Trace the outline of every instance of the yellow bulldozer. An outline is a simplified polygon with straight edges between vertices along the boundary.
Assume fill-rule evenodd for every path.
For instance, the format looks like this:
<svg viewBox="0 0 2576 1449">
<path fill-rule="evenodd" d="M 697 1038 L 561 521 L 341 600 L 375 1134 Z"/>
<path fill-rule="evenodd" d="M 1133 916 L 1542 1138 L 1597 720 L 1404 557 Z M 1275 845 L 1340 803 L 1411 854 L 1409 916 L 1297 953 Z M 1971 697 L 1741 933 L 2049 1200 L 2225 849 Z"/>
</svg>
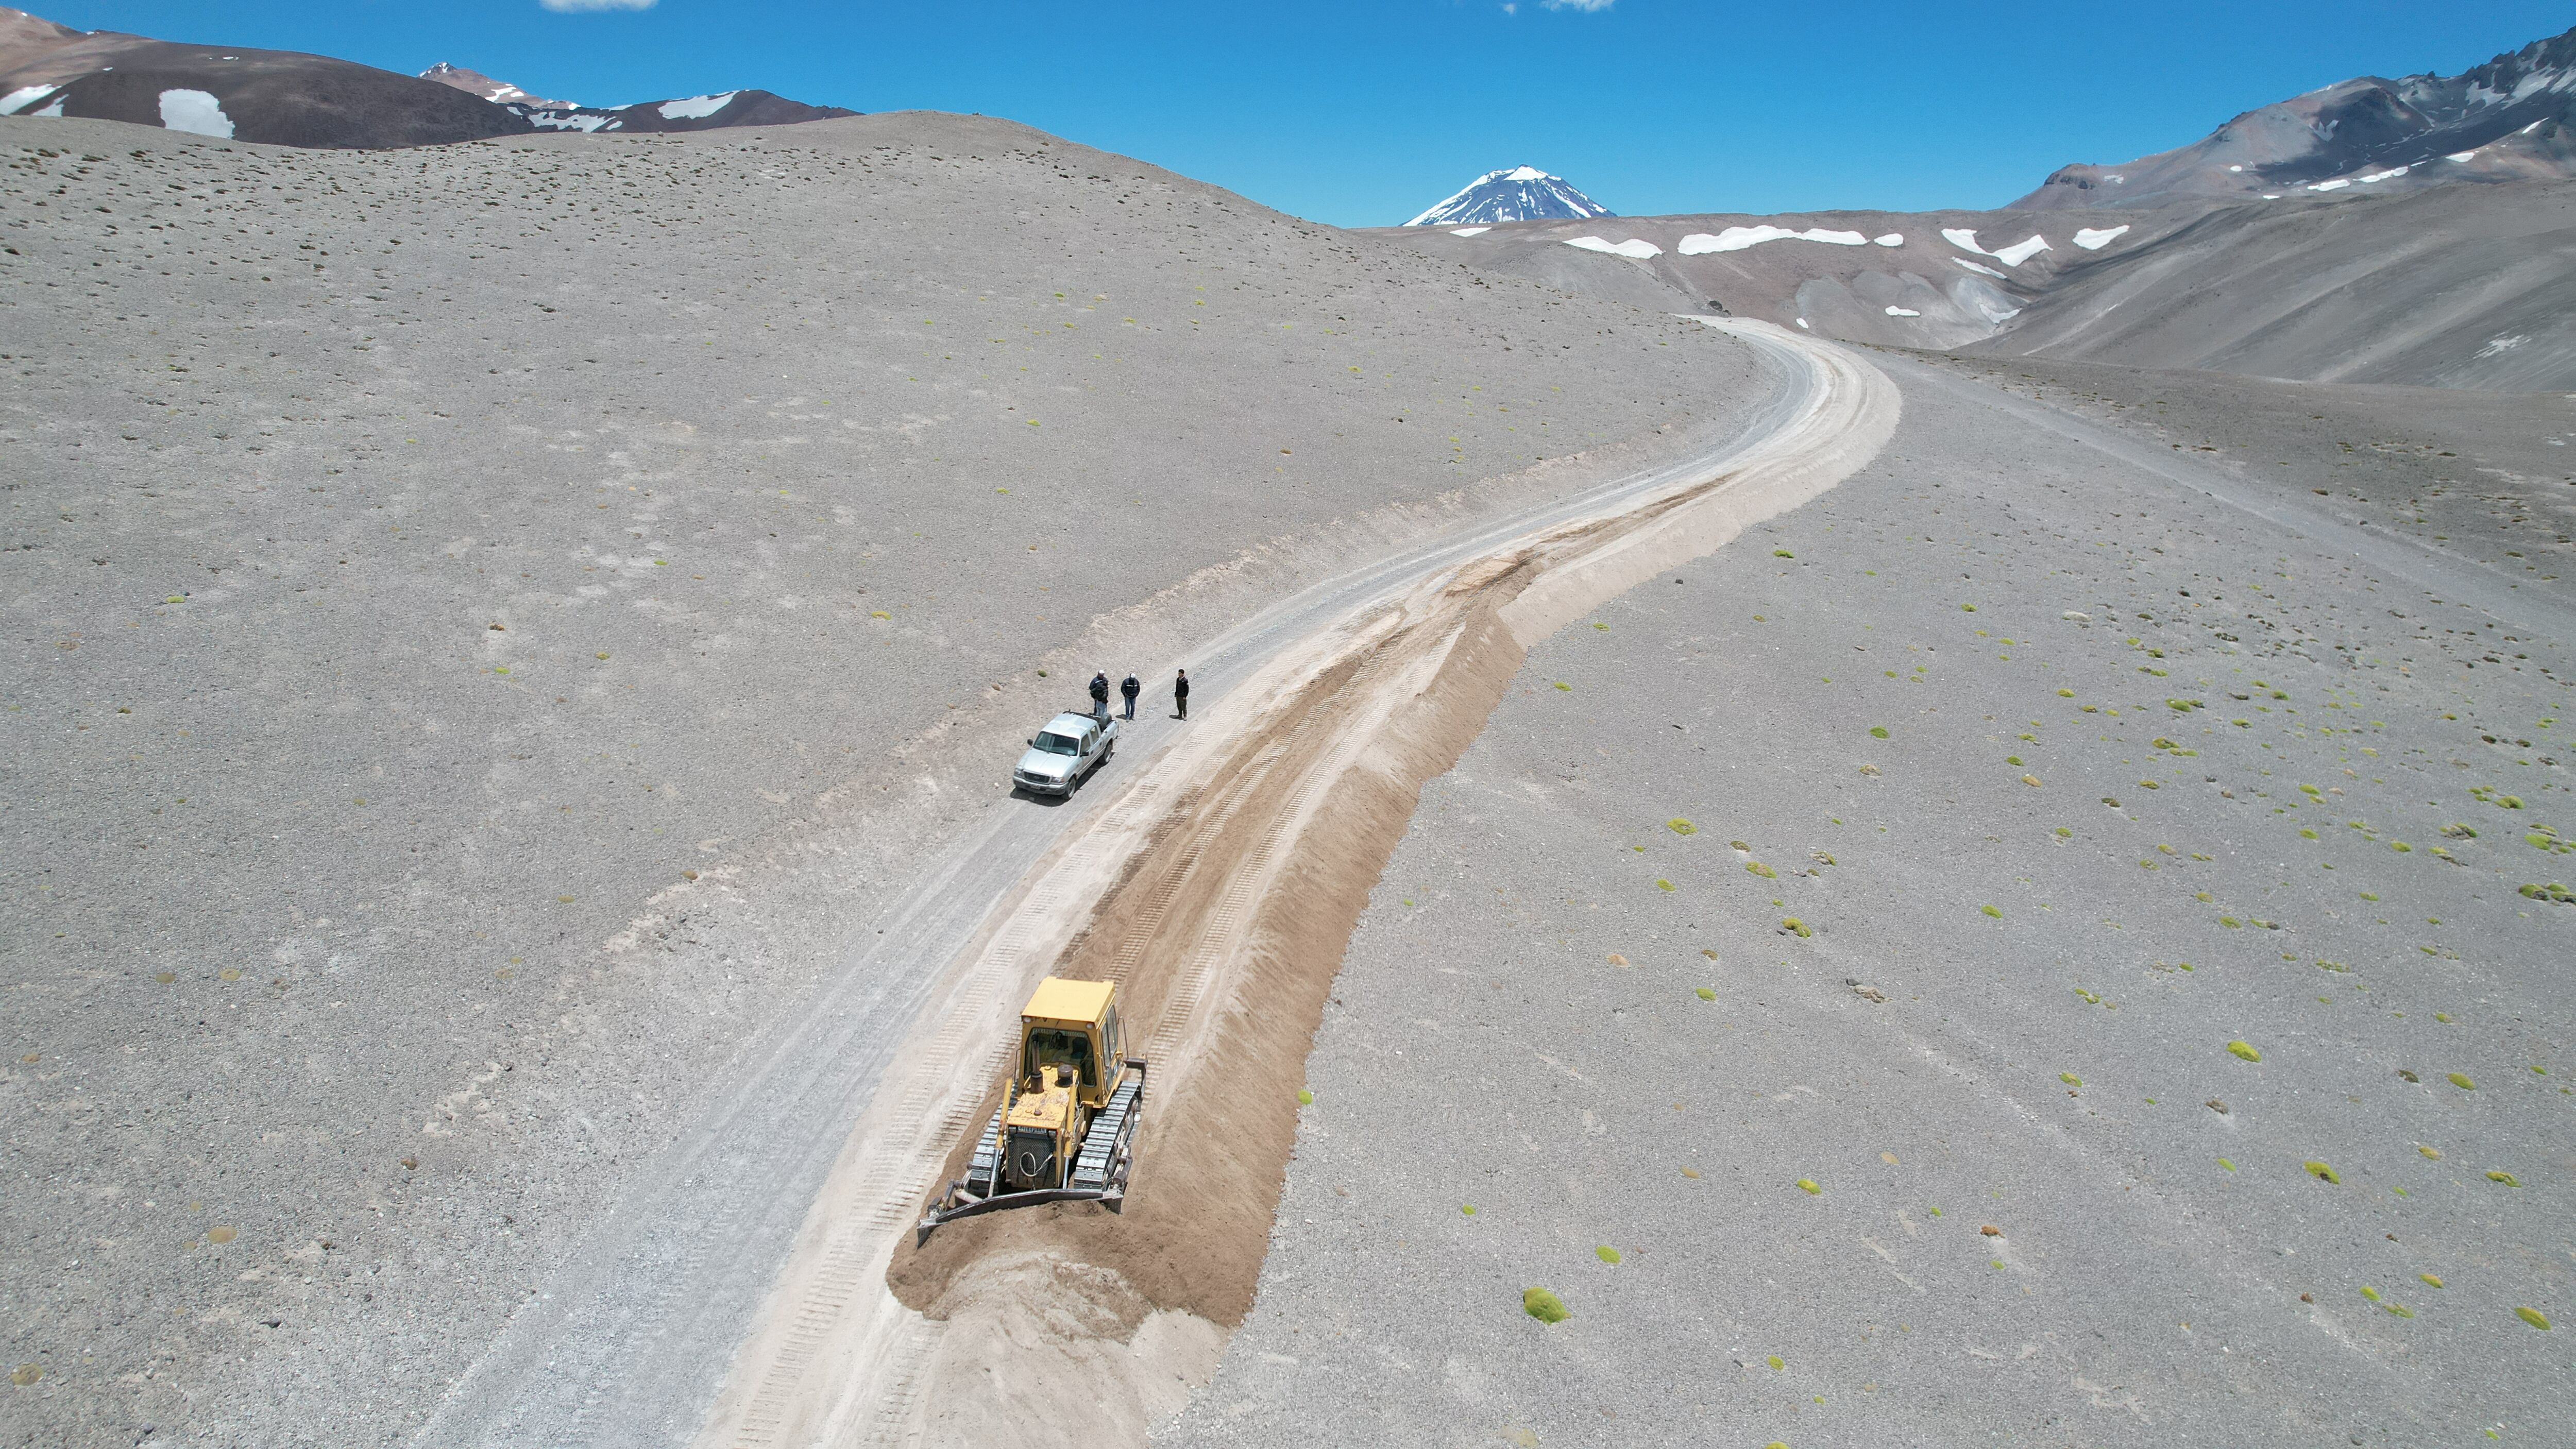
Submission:
<svg viewBox="0 0 2576 1449">
<path fill-rule="evenodd" d="M 1146 1076 L 1146 1061 L 1126 1054 L 1114 983 L 1047 978 L 1041 982 L 1021 1013 L 1019 1049 L 999 1107 L 982 1132 L 963 1178 L 949 1180 L 917 1225 L 917 1241 L 924 1241 L 944 1222 L 991 1211 L 1052 1201 L 1094 1200 L 1115 1213 L 1123 1204 Z"/>
</svg>

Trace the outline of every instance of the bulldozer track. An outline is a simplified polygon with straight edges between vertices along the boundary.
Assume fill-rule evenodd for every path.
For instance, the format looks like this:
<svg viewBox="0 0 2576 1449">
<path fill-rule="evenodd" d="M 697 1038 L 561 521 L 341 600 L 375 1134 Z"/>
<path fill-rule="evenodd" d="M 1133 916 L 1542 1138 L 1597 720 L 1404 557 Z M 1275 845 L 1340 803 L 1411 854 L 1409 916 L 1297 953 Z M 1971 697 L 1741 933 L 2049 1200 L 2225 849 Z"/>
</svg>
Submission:
<svg viewBox="0 0 2576 1449">
<path fill-rule="evenodd" d="M 873 1205 L 862 1217 L 837 1226 L 776 1352 L 741 1412 L 732 1442 L 741 1449 L 770 1449 L 788 1424 L 801 1385 L 861 1290 L 871 1288 L 885 1244 L 913 1225 L 918 1202 L 934 1188 L 938 1160 L 922 1165 L 921 1149 L 942 1145 L 970 1128 L 978 1099 L 956 1097 L 959 1061 L 968 1038 L 986 1026 L 1002 999 L 1007 980 L 1037 941 L 1031 922 L 1046 919 L 1062 903 L 1065 887 L 1048 880 L 1029 892 L 1020 914 L 998 937 L 988 959 L 992 969 L 969 973 L 961 983 L 939 1029 L 920 1058 L 922 1067 L 895 1104 L 893 1122 L 915 1124 L 909 1140 L 871 1172 Z M 909 1425 L 918 1366 L 929 1350 L 932 1334 L 915 1331 L 884 1361 L 866 1443 L 900 1443 L 887 1426 Z M 992 1055 L 998 1073 L 1010 1053 L 1008 1042 Z"/>
</svg>

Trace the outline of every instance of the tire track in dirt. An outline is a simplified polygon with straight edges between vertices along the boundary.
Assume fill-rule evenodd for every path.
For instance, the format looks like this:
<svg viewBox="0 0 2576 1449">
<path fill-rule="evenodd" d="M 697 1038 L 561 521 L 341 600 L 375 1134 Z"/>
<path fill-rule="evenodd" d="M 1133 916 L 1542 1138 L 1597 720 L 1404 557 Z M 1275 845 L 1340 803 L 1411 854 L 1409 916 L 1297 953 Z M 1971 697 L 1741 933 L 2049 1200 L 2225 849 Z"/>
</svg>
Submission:
<svg viewBox="0 0 2576 1449">
<path fill-rule="evenodd" d="M 1818 494 L 1871 459 L 1896 425 L 1894 386 L 1852 352 L 1760 324 L 1717 323 L 1791 360 L 1814 380 L 1800 411 L 1716 470 L 1524 536 L 1421 578 L 1278 654 L 1103 812 L 1050 853 L 966 956 L 925 1021 L 938 1024 L 864 1112 L 698 1442 L 705 1446 L 946 1442 L 1006 1433 L 1017 1444 L 1135 1441 L 1212 1371 L 1227 1334 L 1249 1308 L 1296 1125 L 1296 1085 L 1346 939 L 1425 782 L 1446 769 L 1477 734 L 1532 643 L 1608 598 Z M 1154 1021 L 1136 1173 L 1122 1218 L 1091 1204 L 1060 1204 L 953 1223 L 917 1249 L 906 1231 L 937 1184 L 961 1170 L 970 1126 L 992 1110 L 1020 999 L 1042 974 L 1118 980 L 1130 1022 Z"/>
</svg>

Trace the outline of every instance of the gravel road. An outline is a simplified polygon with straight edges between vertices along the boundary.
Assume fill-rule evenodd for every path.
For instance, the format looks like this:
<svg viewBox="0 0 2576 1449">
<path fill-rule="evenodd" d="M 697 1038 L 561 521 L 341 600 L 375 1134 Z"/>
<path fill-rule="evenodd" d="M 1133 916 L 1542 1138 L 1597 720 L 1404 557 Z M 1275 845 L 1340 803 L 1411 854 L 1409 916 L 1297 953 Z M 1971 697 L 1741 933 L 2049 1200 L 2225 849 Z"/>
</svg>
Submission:
<svg viewBox="0 0 2576 1449">
<path fill-rule="evenodd" d="M 2141 1444 L 2541 1442 L 2576 1414 L 2561 1336 L 2575 1310 L 2571 906 L 2541 888 L 2571 881 L 2567 610 L 2555 587 L 2372 527 L 2310 490 L 2346 479 L 2336 456 L 2206 462 L 2139 428 L 1892 358 L 1906 420 L 1876 466 L 1722 553 L 1637 588 L 1540 649 L 1458 768 L 1432 785 L 1354 938 L 1303 1085 L 1312 1091 L 1255 1310 L 1165 1444 Z M 1572 1314 L 1551 1326 L 1523 1312 L 1526 1288 L 1551 1289 Z"/>
</svg>

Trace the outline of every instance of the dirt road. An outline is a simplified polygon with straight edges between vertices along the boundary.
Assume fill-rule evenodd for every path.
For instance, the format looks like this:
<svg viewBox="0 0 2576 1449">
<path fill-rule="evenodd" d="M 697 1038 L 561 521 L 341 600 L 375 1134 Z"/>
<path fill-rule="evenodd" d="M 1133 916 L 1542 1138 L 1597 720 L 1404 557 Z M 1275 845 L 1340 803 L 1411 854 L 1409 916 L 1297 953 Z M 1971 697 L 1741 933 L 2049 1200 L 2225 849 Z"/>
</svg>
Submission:
<svg viewBox="0 0 2576 1449">
<path fill-rule="evenodd" d="M 1524 649 L 1574 613 L 1821 491 L 1872 453 L 1894 424 L 1894 390 L 1842 350 L 1758 326 L 1739 329 L 1778 368 L 1778 392 L 1740 439 L 1698 458 L 1617 482 L 1317 585 L 1197 654 L 1198 718 L 1139 720 L 1129 767 L 1064 807 L 1003 810 L 877 928 L 849 983 L 761 1054 L 742 1091 L 668 1153 L 452 1394 L 423 1443 L 901 1442 L 943 1398 L 935 1383 L 983 1360 L 1006 1327 L 958 1308 L 959 1285 L 1076 1261 L 1119 1278 L 1107 1332 L 1062 1341 L 1142 1362 L 1137 1345 L 1207 1367 L 1247 1299 L 1293 1123 L 1293 1104 L 1248 1106 L 1246 1160 L 1208 1161 L 1160 1132 L 1199 1104 L 1191 1069 L 1211 1052 L 1294 1073 L 1349 922 L 1408 815 L 1412 792 L 1471 739 Z M 1034 1214 L 942 1234 L 931 1258 L 906 1265 L 906 1298 L 948 1299 L 926 1320 L 883 1287 L 890 1257 L 991 1084 L 993 1060 L 1025 983 L 1048 970 L 1119 977 L 1157 1065 L 1138 1186 L 1125 1219 Z M 1090 1416 L 1138 1426 L 1179 1389 L 1130 1374 Z M 1242 1039 L 1236 993 L 1257 976 L 1268 994 L 1283 969 L 1296 983 L 1253 1040 Z M 1194 1175 L 1235 1184 L 1226 1212 L 1204 1215 L 1181 1188 Z M 1064 1358 L 1065 1377 L 1029 1376 L 1034 1403 L 984 1407 L 1037 1410 L 1081 1372 Z M 1208 1219 L 1180 1238 L 1153 1236 L 1163 1213 Z M 1334 830 L 1306 829 L 1330 809 Z"/>
</svg>

